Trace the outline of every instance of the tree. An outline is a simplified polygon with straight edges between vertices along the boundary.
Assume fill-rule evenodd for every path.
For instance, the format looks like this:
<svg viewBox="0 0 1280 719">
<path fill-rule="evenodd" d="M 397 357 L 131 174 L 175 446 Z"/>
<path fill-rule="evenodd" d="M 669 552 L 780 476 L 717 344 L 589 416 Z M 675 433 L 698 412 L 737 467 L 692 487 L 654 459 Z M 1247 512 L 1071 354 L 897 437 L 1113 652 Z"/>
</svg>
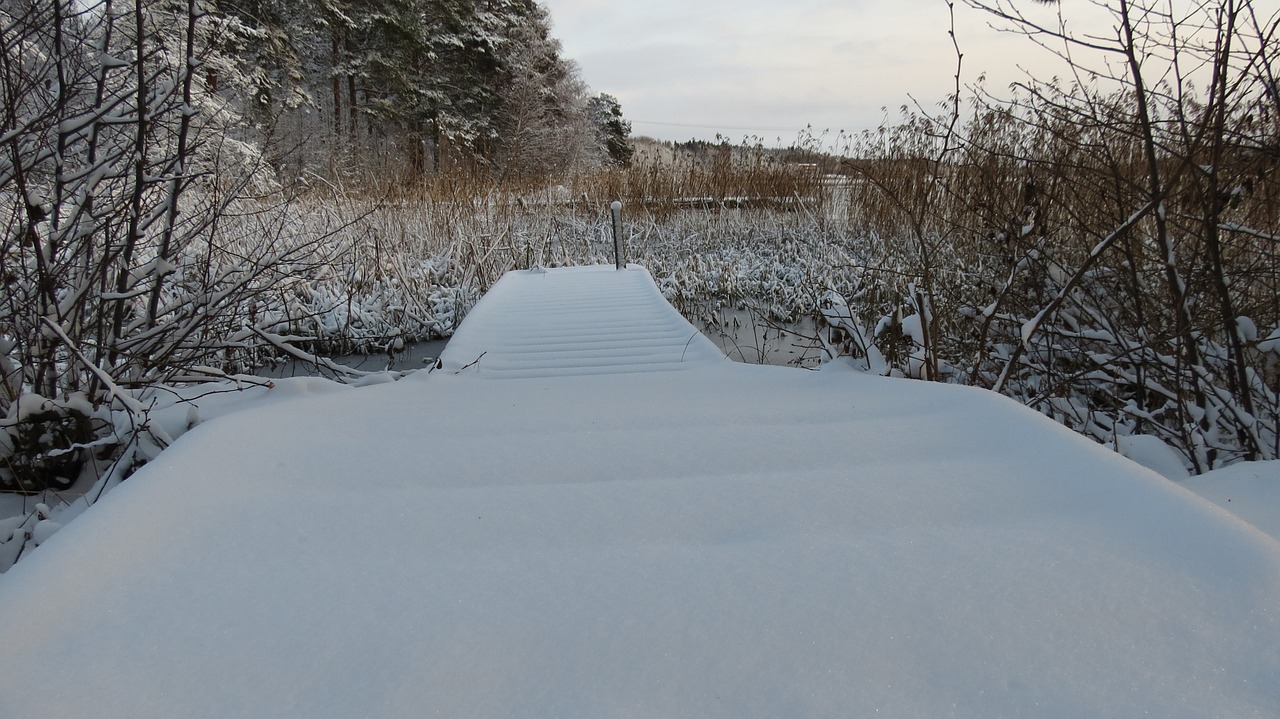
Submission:
<svg viewBox="0 0 1280 719">
<path fill-rule="evenodd" d="M 941 112 L 906 106 L 902 123 L 862 134 L 845 166 L 862 180 L 847 187 L 866 235 L 896 238 L 877 247 L 872 267 L 883 279 L 854 302 L 873 315 L 847 324 L 875 328 L 875 349 L 895 363 L 892 343 L 909 334 L 911 352 L 898 352 L 894 369 L 914 376 L 933 353 L 939 379 L 968 382 L 1004 393 L 1100 441 L 1122 446 L 1132 434 L 1154 435 L 1182 453 L 1188 467 L 1201 472 L 1239 460 L 1280 457 L 1280 377 L 1275 364 L 1280 328 L 1280 288 L 1274 268 L 1280 267 L 1280 102 L 1274 69 L 1280 13 L 1245 0 L 1214 0 L 1208 3 L 1126 0 L 1097 4 L 1111 11 L 1111 32 L 1072 33 L 1071 3 L 1062 3 L 1056 19 L 1030 3 L 965 1 L 1065 62 L 1060 78 L 1029 77 L 996 96 L 977 82 L 963 111 L 960 79 Z M 937 331 L 919 332 L 927 317 Z"/>
<path fill-rule="evenodd" d="M 335 141 L 319 145 L 328 156 L 317 156 L 315 147 L 300 147 L 296 164 L 336 174 L 353 168 L 378 175 L 418 176 L 439 170 L 444 157 L 504 174 L 524 175 L 544 164 L 547 171 L 573 164 L 588 154 L 592 130 L 584 119 L 586 91 L 573 64 L 562 57 L 560 43 L 551 37 L 547 9 L 532 0 L 310 0 L 290 4 L 279 0 L 220 0 L 223 9 L 263 42 L 244 49 L 260 70 L 255 76 L 268 89 L 255 95 L 275 102 L 271 117 L 283 117 L 289 133 L 304 137 L 324 133 Z"/>
<path fill-rule="evenodd" d="M 617 99 L 609 94 L 602 93 L 588 100 L 588 113 L 596 129 L 598 139 L 613 164 L 623 167 L 629 166 L 634 150 L 630 140 L 631 123 L 624 118 L 621 107 Z"/>
<path fill-rule="evenodd" d="M 522 11 L 509 15 L 502 28 L 501 79 L 498 83 L 494 164 L 503 175 L 510 177 L 531 177 L 557 174 L 598 163 L 601 153 L 595 141 L 595 129 L 588 116 L 587 91 L 576 65 L 561 58 L 561 44 L 550 36 L 549 19 L 542 5 L 530 4 Z"/>
<path fill-rule="evenodd" d="M 152 446 L 165 444 L 164 431 L 152 426 L 129 390 L 191 374 L 215 375 L 225 352 L 248 339 L 242 311 L 269 282 L 279 262 L 300 257 L 299 248 L 258 243 L 247 249 L 228 242 L 229 211 L 250 185 L 268 186 L 255 145 L 234 139 L 242 125 L 227 101 L 212 89 L 213 69 L 225 86 L 241 84 L 235 61 L 216 52 L 227 30 L 200 0 L 180 2 L 43 0 L 0 5 L 0 99 L 0 269 L 7 287 L 0 310 L 0 489 L 36 490 L 67 485 L 90 448 L 114 450 L 123 473 Z"/>
</svg>

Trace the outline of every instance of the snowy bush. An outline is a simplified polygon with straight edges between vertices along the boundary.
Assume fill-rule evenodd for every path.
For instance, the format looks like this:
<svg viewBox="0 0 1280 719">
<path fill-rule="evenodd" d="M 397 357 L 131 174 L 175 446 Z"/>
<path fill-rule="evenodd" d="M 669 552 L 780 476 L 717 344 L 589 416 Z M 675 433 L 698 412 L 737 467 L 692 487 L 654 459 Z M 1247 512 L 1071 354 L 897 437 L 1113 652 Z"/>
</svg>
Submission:
<svg viewBox="0 0 1280 719">
<path fill-rule="evenodd" d="M 878 275 L 878 287 L 829 319 L 852 336 L 890 316 L 911 340 L 905 356 L 881 342 L 890 365 L 904 374 L 979 385 L 1009 395 L 1102 442 L 1134 434 L 1154 435 L 1179 451 L 1188 467 L 1199 473 L 1244 459 L 1271 459 L 1279 453 L 1280 378 L 1271 355 L 1274 342 L 1257 328 L 1277 326 L 1275 268 L 1278 236 L 1274 139 L 1273 87 L 1253 69 L 1268 64 L 1280 47 L 1267 29 L 1276 19 L 1243 21 L 1240 6 L 1212 3 L 1193 11 L 1194 22 L 1175 19 L 1157 2 L 1110 6 L 1119 35 L 1083 44 L 1066 29 L 1047 34 L 1072 50 L 1074 84 L 1030 79 L 1006 102 L 997 102 L 978 84 L 966 109 L 956 95 L 938 112 L 905 109 L 902 122 L 847 139 L 850 215 L 877 244 L 859 249 Z M 1198 87 L 1181 75 L 1156 81 L 1142 63 L 1153 54 L 1214 70 L 1211 88 Z M 1043 32 L 1005 5 L 975 2 L 1021 33 Z M 1097 49 L 1132 62 L 1087 64 Z"/>
<path fill-rule="evenodd" d="M 0 305 L 0 488 L 30 492 L 73 485 L 89 458 L 108 455 L 109 473 L 124 475 L 166 440 L 148 429 L 147 408 L 136 399 L 139 392 L 160 382 L 221 376 L 266 344 L 252 318 L 259 302 L 288 271 L 324 260 L 316 236 L 291 233 L 278 223 L 289 200 L 263 165 L 262 145 L 248 139 L 231 94 L 224 97 L 214 87 L 235 88 L 241 81 L 237 59 L 221 53 L 234 29 L 220 22 L 200 0 L 172 3 L 57 2 L 11 3 L 0 10 L 0 47 L 5 69 L 0 81 L 5 116 L 0 134 L 0 267 L 5 268 L 6 294 Z"/>
</svg>

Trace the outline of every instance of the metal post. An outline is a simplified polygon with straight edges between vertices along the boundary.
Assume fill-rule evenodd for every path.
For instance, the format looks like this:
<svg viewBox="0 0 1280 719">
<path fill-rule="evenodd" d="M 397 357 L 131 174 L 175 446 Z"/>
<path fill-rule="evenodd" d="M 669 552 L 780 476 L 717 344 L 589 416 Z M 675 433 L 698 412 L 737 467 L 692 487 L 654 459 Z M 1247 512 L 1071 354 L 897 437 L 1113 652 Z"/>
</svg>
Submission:
<svg viewBox="0 0 1280 719">
<path fill-rule="evenodd" d="M 622 230 L 621 215 L 622 203 L 616 200 L 611 203 L 612 220 L 614 239 L 615 261 L 616 269 L 623 270 L 623 258 L 621 246 L 621 234 Z"/>
</svg>

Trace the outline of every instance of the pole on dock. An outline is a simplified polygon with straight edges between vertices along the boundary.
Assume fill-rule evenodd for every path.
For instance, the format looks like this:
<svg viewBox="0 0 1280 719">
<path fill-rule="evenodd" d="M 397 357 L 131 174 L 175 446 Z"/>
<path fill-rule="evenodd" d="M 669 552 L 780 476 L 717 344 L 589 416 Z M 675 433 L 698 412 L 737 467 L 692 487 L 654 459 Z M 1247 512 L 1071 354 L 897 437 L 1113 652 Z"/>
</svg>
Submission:
<svg viewBox="0 0 1280 719">
<path fill-rule="evenodd" d="M 623 258 L 621 246 L 621 234 L 622 230 L 621 215 L 622 203 L 616 200 L 611 203 L 612 221 L 614 239 L 615 261 L 616 269 L 620 270 L 623 269 Z"/>
</svg>

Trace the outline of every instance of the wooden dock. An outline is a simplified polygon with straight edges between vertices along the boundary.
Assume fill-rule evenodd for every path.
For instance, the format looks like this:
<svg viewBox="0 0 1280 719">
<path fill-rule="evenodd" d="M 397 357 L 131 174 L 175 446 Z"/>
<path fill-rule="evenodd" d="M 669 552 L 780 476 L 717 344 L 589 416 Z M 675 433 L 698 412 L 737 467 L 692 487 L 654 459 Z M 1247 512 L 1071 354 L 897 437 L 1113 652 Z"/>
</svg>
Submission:
<svg viewBox="0 0 1280 719">
<path fill-rule="evenodd" d="M 727 361 L 665 302 L 647 271 L 609 267 L 517 272 L 504 276 L 462 324 L 439 369 L 354 389 L 311 377 L 245 390 L 261 404 L 226 415 L 227 390 L 176 403 L 155 422 L 183 422 L 217 411 L 0 577 L 0 718 L 138 719 L 311 718 L 705 717 L 709 719 L 834 719 L 846 717 L 1280 717 L 1280 543 L 1172 483 L 1009 399 L 981 389 L 873 376 L 836 361 L 815 372 Z"/>
<path fill-rule="evenodd" d="M 468 314 L 440 358 L 439 371 L 505 378 L 669 371 L 727 361 L 721 350 L 680 315 L 663 296 L 647 270 L 634 264 L 620 270 L 610 265 L 512 271 L 503 276 Z"/>
</svg>

